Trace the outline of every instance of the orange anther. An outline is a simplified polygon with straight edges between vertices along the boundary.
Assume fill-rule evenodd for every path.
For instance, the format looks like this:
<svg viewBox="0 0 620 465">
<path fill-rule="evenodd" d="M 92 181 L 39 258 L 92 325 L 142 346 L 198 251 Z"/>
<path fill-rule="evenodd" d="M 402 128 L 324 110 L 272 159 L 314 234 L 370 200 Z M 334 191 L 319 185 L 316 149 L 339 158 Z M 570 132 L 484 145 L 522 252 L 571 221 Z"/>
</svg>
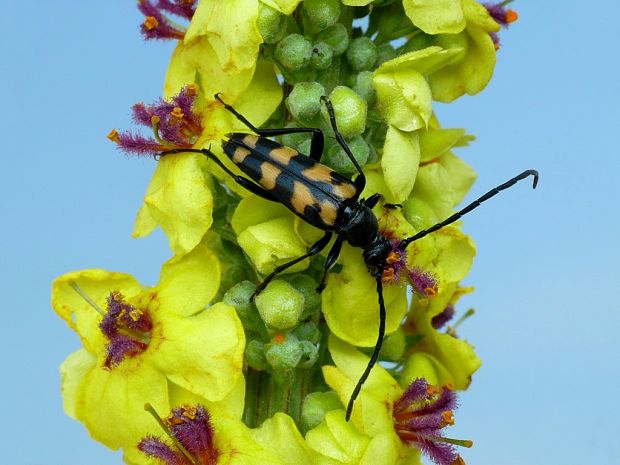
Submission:
<svg viewBox="0 0 620 465">
<path fill-rule="evenodd" d="M 147 16 L 143 24 L 147 30 L 151 30 L 157 27 L 159 24 L 156 18 L 152 16 Z"/>
<path fill-rule="evenodd" d="M 515 10 L 510 9 L 506 11 L 504 19 L 506 23 L 510 24 L 518 20 L 518 14 Z"/>
<path fill-rule="evenodd" d="M 116 129 L 112 129 L 107 135 L 106 137 L 110 140 L 115 143 L 119 143 L 119 137 L 118 133 Z"/>
<path fill-rule="evenodd" d="M 395 278 L 395 272 L 393 268 L 388 268 L 383 271 L 382 280 L 382 281 L 386 283 L 393 282 Z"/>
<path fill-rule="evenodd" d="M 392 264 L 396 263 L 400 261 L 400 255 L 399 253 L 395 251 L 391 251 L 388 255 L 386 261 L 388 264 Z"/>
<path fill-rule="evenodd" d="M 443 420 L 446 425 L 454 425 L 454 417 L 453 412 L 448 410 L 443 412 L 442 415 Z"/>
<path fill-rule="evenodd" d="M 199 88 L 197 84 L 193 83 L 187 86 L 187 91 L 188 95 L 192 96 L 196 96 L 198 94 Z"/>
<path fill-rule="evenodd" d="M 181 108 L 179 107 L 175 107 L 170 113 L 171 116 L 176 119 L 183 119 L 184 115 L 184 114 Z"/>
</svg>

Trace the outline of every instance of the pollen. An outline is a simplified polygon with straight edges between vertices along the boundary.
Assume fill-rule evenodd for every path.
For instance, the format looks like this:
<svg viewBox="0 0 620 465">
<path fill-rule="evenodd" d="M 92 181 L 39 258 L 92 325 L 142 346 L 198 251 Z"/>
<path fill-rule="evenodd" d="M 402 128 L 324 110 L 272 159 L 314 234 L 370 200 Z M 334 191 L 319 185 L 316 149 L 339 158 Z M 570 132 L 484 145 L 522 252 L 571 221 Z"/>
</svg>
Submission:
<svg viewBox="0 0 620 465">
<path fill-rule="evenodd" d="M 394 268 L 390 267 L 391 268 L 386 268 L 383 273 L 382 280 L 382 281 L 386 283 L 393 282 L 395 278 L 395 272 Z"/>
<path fill-rule="evenodd" d="M 182 416 L 187 418 L 191 420 L 195 420 L 197 413 L 197 409 L 194 407 L 186 407 L 184 408 L 183 409 Z"/>
<path fill-rule="evenodd" d="M 174 107 L 174 108 L 170 113 L 171 116 L 175 122 L 183 119 L 185 115 L 180 107 Z"/>
<path fill-rule="evenodd" d="M 145 28 L 150 31 L 154 29 L 160 24 L 154 16 L 147 16 L 143 24 L 144 24 Z"/>
<path fill-rule="evenodd" d="M 505 18 L 505 22 L 509 24 L 514 22 L 518 20 L 518 13 L 515 11 L 511 9 L 510 9 L 506 11 Z"/>
<path fill-rule="evenodd" d="M 445 424 L 446 425 L 454 425 L 455 423 L 454 419 L 454 415 L 452 411 L 448 410 L 442 413 L 442 417 Z"/>
<path fill-rule="evenodd" d="M 135 309 L 129 312 L 129 314 L 130 318 L 134 321 L 138 321 L 139 320 L 143 313 L 142 311 L 138 309 Z"/>
<path fill-rule="evenodd" d="M 427 296 L 432 296 L 437 294 L 437 286 L 435 285 L 436 286 L 424 288 L 424 292 L 425 292 Z"/>
<path fill-rule="evenodd" d="M 198 94 L 199 88 L 197 84 L 193 83 L 191 84 L 189 84 L 186 89 L 187 89 L 188 96 L 193 97 L 197 96 Z"/>
<path fill-rule="evenodd" d="M 115 143 L 119 143 L 119 141 L 120 141 L 118 132 L 116 129 L 112 129 L 107 135 L 106 137 L 110 140 Z"/>
<path fill-rule="evenodd" d="M 398 252 L 394 251 L 391 251 L 388 256 L 386 260 L 387 263 L 390 264 L 398 263 L 400 260 L 401 256 Z"/>
</svg>

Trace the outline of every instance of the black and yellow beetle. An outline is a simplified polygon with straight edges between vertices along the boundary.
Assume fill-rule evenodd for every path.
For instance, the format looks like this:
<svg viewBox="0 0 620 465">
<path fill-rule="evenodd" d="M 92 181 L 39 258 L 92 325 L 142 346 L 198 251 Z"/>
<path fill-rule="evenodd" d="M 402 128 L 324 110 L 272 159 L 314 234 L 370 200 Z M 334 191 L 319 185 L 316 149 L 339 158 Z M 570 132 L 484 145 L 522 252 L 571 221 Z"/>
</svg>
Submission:
<svg viewBox="0 0 620 465">
<path fill-rule="evenodd" d="M 375 279 L 379 305 L 379 328 L 378 337 L 371 357 L 352 394 L 346 410 L 346 419 L 349 420 L 355 400 L 378 358 L 385 333 L 386 312 L 384 303 L 382 279 L 388 255 L 393 249 L 389 240 L 380 233 L 377 219 L 372 210 L 383 197 L 377 193 L 365 199 L 359 199 L 366 183 L 365 175 L 337 127 L 335 116 L 331 103 L 325 96 L 321 98 L 327 109 L 335 137 L 357 170 L 357 178 L 351 180 L 320 163 L 324 145 L 324 135 L 319 128 L 292 128 L 258 129 L 232 107 L 221 100 L 219 94 L 214 97 L 239 120 L 256 134 L 236 133 L 227 134 L 227 140 L 222 142 L 223 151 L 251 180 L 234 174 L 208 149 L 175 149 L 161 154 L 192 152 L 202 153 L 217 164 L 240 185 L 255 194 L 268 200 L 281 203 L 306 222 L 326 232 L 324 236 L 309 248 L 306 254 L 277 267 L 259 284 L 252 298 L 262 291 L 275 276 L 297 263 L 322 251 L 335 233 L 336 239 L 329 252 L 325 263 L 323 277 L 316 292 L 324 290 L 328 272 L 336 262 L 344 242 L 362 249 L 364 261 Z M 454 222 L 499 192 L 530 176 L 534 176 L 533 183 L 534 189 L 538 181 L 538 171 L 527 170 L 496 187 L 445 220 L 412 236 L 399 241 L 398 250 L 404 250 L 411 243 Z M 291 133 L 312 133 L 311 146 L 309 157 L 268 138 Z M 394 205 L 384 204 L 393 209 Z"/>
</svg>

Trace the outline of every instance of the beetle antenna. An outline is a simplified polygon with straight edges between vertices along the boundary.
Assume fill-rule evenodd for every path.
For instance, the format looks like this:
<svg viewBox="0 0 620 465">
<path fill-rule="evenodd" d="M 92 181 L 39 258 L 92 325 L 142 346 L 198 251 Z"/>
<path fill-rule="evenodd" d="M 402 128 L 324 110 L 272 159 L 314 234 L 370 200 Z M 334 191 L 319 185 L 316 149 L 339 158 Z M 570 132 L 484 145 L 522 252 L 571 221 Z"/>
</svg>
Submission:
<svg viewBox="0 0 620 465">
<path fill-rule="evenodd" d="M 427 229 L 423 230 L 412 236 L 401 241 L 398 248 L 402 250 L 407 247 L 410 243 L 422 238 L 429 234 L 438 230 L 458 220 L 463 216 L 478 207 L 484 202 L 497 194 L 501 191 L 509 188 L 518 182 L 530 176 L 533 176 L 533 188 L 535 189 L 537 185 L 539 176 L 538 171 L 534 170 L 527 170 L 514 177 L 502 184 L 492 189 L 468 205 L 464 208 L 443 221 Z"/>
<path fill-rule="evenodd" d="M 377 362 L 385 333 L 386 315 L 386 311 L 383 296 L 383 290 L 382 281 L 383 269 L 381 269 L 375 276 L 377 284 L 377 290 L 379 305 L 379 317 L 380 315 L 378 338 L 372 355 L 365 370 L 359 379 L 351 395 L 347 408 L 345 417 L 347 422 L 349 421 L 355 400 L 358 396 L 362 386 L 368 378 L 373 367 Z"/>
</svg>

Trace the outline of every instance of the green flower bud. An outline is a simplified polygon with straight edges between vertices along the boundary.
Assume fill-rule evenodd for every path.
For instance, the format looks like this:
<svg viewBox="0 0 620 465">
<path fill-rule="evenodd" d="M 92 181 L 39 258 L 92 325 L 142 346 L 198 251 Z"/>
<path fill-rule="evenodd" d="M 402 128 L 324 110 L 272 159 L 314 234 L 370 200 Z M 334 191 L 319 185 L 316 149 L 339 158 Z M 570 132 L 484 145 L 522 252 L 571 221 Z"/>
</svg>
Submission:
<svg viewBox="0 0 620 465">
<path fill-rule="evenodd" d="M 320 70 L 327 69 L 331 64 L 334 56 L 333 49 L 331 46 L 324 42 L 319 42 L 314 45 L 311 59 L 310 64 L 314 69 Z"/>
<path fill-rule="evenodd" d="M 309 137 L 301 143 L 301 144 L 298 145 L 297 150 L 301 153 L 306 155 L 310 153 L 311 147 L 311 138 Z"/>
<path fill-rule="evenodd" d="M 256 285 L 249 281 L 242 281 L 230 288 L 224 295 L 223 302 L 234 307 L 245 328 L 249 329 L 256 326 L 260 321 L 260 318 L 254 305 L 251 301 L 251 297 L 256 289 Z"/>
<path fill-rule="evenodd" d="M 349 36 L 346 28 L 342 23 L 337 23 L 322 31 L 316 38 L 317 42 L 323 42 L 332 47 L 333 53 L 334 56 L 338 56 L 345 52 L 349 44 Z"/>
<path fill-rule="evenodd" d="M 369 70 L 375 65 L 378 55 L 376 46 L 370 38 L 366 37 L 358 37 L 350 42 L 346 55 L 347 60 L 351 67 L 356 71 Z"/>
<path fill-rule="evenodd" d="M 309 321 L 299 325 L 294 331 L 294 334 L 301 340 L 310 342 L 314 344 L 318 343 L 320 341 L 321 335 L 320 331 L 317 325 L 313 321 Z"/>
<path fill-rule="evenodd" d="M 293 117 L 300 122 L 306 124 L 310 124 L 311 122 L 319 112 L 321 108 L 321 104 L 320 97 L 326 94 L 323 86 L 316 82 L 301 82 L 294 85 L 293 89 L 286 100 L 286 105 Z"/>
<path fill-rule="evenodd" d="M 373 77 L 373 72 L 369 71 L 362 71 L 357 75 L 354 87 L 354 91 L 368 102 L 369 106 L 373 103 L 375 98 L 375 91 L 372 83 Z"/>
<path fill-rule="evenodd" d="M 254 299 L 259 313 L 266 325 L 272 328 L 280 330 L 290 329 L 297 324 L 304 308 L 304 297 L 302 293 L 297 290 L 287 282 L 282 280 L 274 280 Z"/>
<path fill-rule="evenodd" d="M 339 144 L 335 143 L 329 147 L 324 158 L 324 163 L 340 173 L 345 174 L 352 174 L 356 172 L 356 169 L 352 162 Z M 349 148 L 362 168 L 367 163 L 370 151 L 370 148 L 362 136 L 356 136 L 348 141 Z"/>
<path fill-rule="evenodd" d="M 258 370 L 266 370 L 269 366 L 269 365 L 265 356 L 265 345 L 261 342 L 257 340 L 251 340 L 246 344 L 245 353 L 245 357 L 248 365 L 252 368 Z"/>
<path fill-rule="evenodd" d="M 377 59 L 376 66 L 378 66 L 385 62 L 386 62 L 394 58 L 398 55 L 394 47 L 389 43 L 384 43 L 377 46 Z"/>
<path fill-rule="evenodd" d="M 317 309 L 321 302 L 321 296 L 316 291 L 318 284 L 314 279 L 304 274 L 295 274 L 288 281 L 293 287 L 303 294 L 304 298 L 304 312 L 302 316 L 302 319 Z M 307 151 L 302 153 L 308 153 Z"/>
<path fill-rule="evenodd" d="M 326 413 L 334 409 L 342 408 L 342 405 L 336 392 L 332 391 L 326 392 L 314 392 L 307 395 L 304 400 L 302 408 L 302 414 L 301 416 L 303 429 L 307 431 L 321 424 Z"/>
<path fill-rule="evenodd" d="M 350 88 L 345 86 L 336 86 L 329 96 L 333 106 L 338 128 L 343 137 L 347 138 L 351 138 L 364 132 L 365 128 L 367 112 L 367 105 L 366 101 Z M 324 105 L 322 108 L 322 114 L 326 122 L 329 124 L 329 115 Z"/>
<path fill-rule="evenodd" d="M 283 38 L 286 32 L 286 16 L 275 9 L 259 1 L 259 10 L 257 24 L 260 33 L 265 43 L 270 44 L 276 43 Z"/>
<path fill-rule="evenodd" d="M 274 370 L 290 370 L 296 367 L 299 363 L 303 355 L 303 349 L 297 337 L 292 334 L 288 334 L 285 336 L 279 335 L 275 337 L 273 342 L 267 344 L 265 352 L 265 358 Z"/>
<path fill-rule="evenodd" d="M 403 355 L 405 348 L 405 336 L 401 327 L 398 330 L 392 333 L 385 338 L 380 352 L 381 356 L 390 360 L 393 361 L 399 360 Z"/>
<path fill-rule="evenodd" d="M 320 32 L 333 25 L 337 22 L 340 15 L 340 0 L 305 0 L 303 3 L 303 13 L 304 25 L 307 30 L 313 33 Z"/>
<path fill-rule="evenodd" d="M 279 42 L 276 48 L 275 55 L 277 60 L 286 68 L 293 71 L 302 69 L 309 64 L 312 54 L 312 43 L 300 34 L 290 34 Z"/>
<path fill-rule="evenodd" d="M 308 341 L 301 341 L 300 345 L 302 349 L 302 356 L 300 361 L 298 365 L 301 368 L 310 368 L 315 365 L 318 359 L 319 352 L 318 351 L 318 347 L 314 344 Z"/>
<path fill-rule="evenodd" d="M 288 134 L 282 135 L 281 142 L 282 140 L 282 144 L 288 147 L 294 148 L 299 150 L 299 146 L 311 137 L 307 134 L 303 133 L 292 133 Z M 296 122 L 291 122 L 285 125 L 286 128 L 296 128 L 301 127 Z"/>
</svg>

